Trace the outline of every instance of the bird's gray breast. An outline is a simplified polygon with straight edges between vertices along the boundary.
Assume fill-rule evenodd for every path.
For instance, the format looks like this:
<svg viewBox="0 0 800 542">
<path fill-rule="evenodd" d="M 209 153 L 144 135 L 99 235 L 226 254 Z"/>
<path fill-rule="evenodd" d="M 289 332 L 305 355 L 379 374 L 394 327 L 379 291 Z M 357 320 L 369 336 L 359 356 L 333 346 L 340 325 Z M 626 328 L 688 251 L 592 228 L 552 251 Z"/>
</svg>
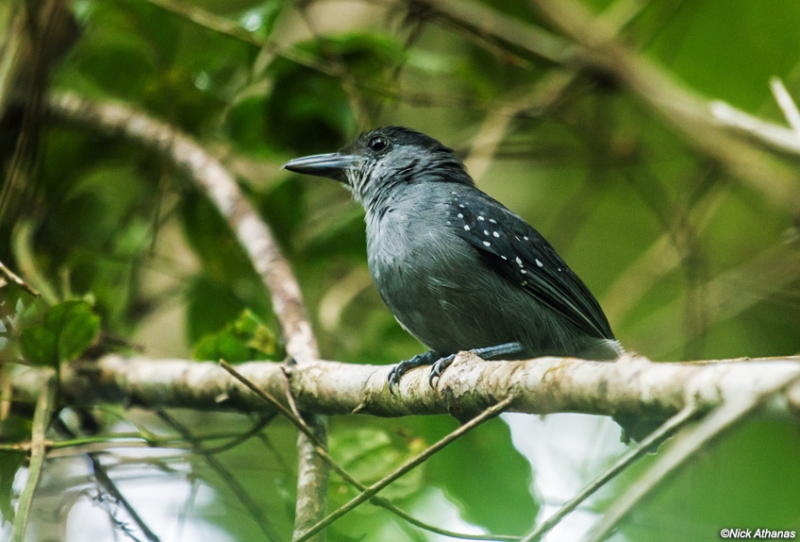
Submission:
<svg viewBox="0 0 800 542">
<path fill-rule="evenodd" d="M 367 215 L 368 257 L 371 274 L 383 300 L 403 327 L 431 349 L 443 354 L 490 344 L 494 338 L 486 336 L 492 326 L 486 324 L 487 312 L 493 312 L 480 283 L 474 280 L 476 254 L 473 248 L 456 234 L 452 224 L 448 224 L 451 202 L 448 193 L 439 198 L 429 189 L 418 195 L 406 193 L 399 204 L 389 204 L 380 214 Z"/>
<path fill-rule="evenodd" d="M 437 202 L 428 194 L 426 198 L 405 198 L 402 205 L 390 205 L 379 215 L 367 215 L 367 246 L 370 271 L 381 297 L 403 327 L 434 351 L 445 351 L 459 348 L 453 345 L 461 342 L 454 299 L 463 296 L 463 281 L 458 277 L 466 271 L 453 264 L 464 259 L 470 247 L 445 227 L 446 214 L 443 202 Z"/>
</svg>

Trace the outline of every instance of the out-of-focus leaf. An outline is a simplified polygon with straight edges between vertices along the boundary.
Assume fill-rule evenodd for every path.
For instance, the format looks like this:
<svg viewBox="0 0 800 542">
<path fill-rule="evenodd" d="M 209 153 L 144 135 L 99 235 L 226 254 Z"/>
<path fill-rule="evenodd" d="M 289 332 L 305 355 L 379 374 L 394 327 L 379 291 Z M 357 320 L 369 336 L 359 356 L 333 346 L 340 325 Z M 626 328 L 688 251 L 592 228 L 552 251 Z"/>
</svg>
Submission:
<svg viewBox="0 0 800 542">
<path fill-rule="evenodd" d="M 407 440 L 394 438 L 381 424 L 362 424 L 343 419 L 340 423 L 333 422 L 329 437 L 329 447 L 333 456 L 354 477 L 366 485 L 373 483 L 422 450 L 425 443 L 419 438 Z M 368 540 L 377 535 L 388 522 L 392 521 L 393 515 L 378 507 L 364 504 L 342 518 L 333 525 L 330 537 L 334 540 Z M 401 506 L 426 488 L 425 473 L 426 465 L 422 465 L 404 475 L 381 491 L 380 495 Z M 330 507 L 340 506 L 359 493 L 352 486 L 333 474 L 329 489 Z"/>
<path fill-rule="evenodd" d="M 12 502 L 13 490 L 13 483 L 17 471 L 24 463 L 26 457 L 22 454 L 6 452 L 0 452 L 0 512 L 3 524 L 7 522 L 12 522 L 14 518 L 14 507 Z"/>
<path fill-rule="evenodd" d="M 24 357 L 28 362 L 38 365 L 54 365 L 58 363 L 75 359 L 87 349 L 94 341 L 100 329 L 100 318 L 93 313 L 90 305 L 84 301 L 66 301 L 50 307 L 45 313 L 42 321 L 23 327 L 20 337 L 20 343 Z"/>
<path fill-rule="evenodd" d="M 223 359 L 232 363 L 242 362 L 252 360 L 277 359 L 283 357 L 277 338 L 270 328 L 266 325 L 251 310 L 245 309 L 236 320 L 230 323 L 218 332 L 204 337 L 196 344 L 194 351 L 194 358 L 202 360 L 216 360 Z"/>
<path fill-rule="evenodd" d="M 16 284 L 11 282 L 0 288 L 0 361 L 11 361 L 18 358 L 18 344 L 19 326 L 27 307 L 33 303 L 35 298 Z"/>
<path fill-rule="evenodd" d="M 800 476 L 800 463 L 792 460 L 800 455 L 800 436 L 794 423 L 767 421 L 755 421 L 747 423 L 690 463 L 656 492 L 653 497 L 632 511 L 630 516 L 621 526 L 621 530 L 629 540 L 657 541 L 717 539 L 721 528 L 788 530 L 800 531 L 800 486 L 796 483 Z M 640 475 L 640 469 L 636 468 L 634 473 Z"/>
<path fill-rule="evenodd" d="M 180 207 L 183 228 L 185 236 L 201 259 L 205 274 L 218 281 L 232 280 L 238 277 L 251 277 L 255 275 L 243 249 L 234 236 L 230 228 L 217 211 L 202 195 L 196 192 L 190 191 L 183 195 Z"/>
<path fill-rule="evenodd" d="M 202 275 L 193 279 L 186 292 L 187 306 L 187 335 L 191 343 L 201 340 L 205 336 L 215 333 L 237 317 L 247 306 L 241 301 L 227 283 L 215 281 Z"/>
<path fill-rule="evenodd" d="M 270 190 L 263 194 L 257 202 L 260 213 L 269 222 L 275 234 L 290 256 L 293 248 L 290 244 L 292 240 L 292 234 L 296 233 L 306 219 L 305 196 L 306 192 L 304 183 L 296 182 L 295 178 L 285 178 L 283 182 L 279 182 L 270 187 Z M 254 194 L 251 199 L 258 198 Z"/>
<path fill-rule="evenodd" d="M 424 449 L 424 442 L 420 439 L 415 439 L 400 447 L 389 436 L 385 430 L 375 427 L 342 427 L 330 436 L 329 442 L 331 453 L 349 473 L 366 485 L 375 482 Z M 380 495 L 390 499 L 404 498 L 418 491 L 422 487 L 424 467 L 413 470 L 383 490 Z M 343 502 L 355 496 L 358 492 L 353 486 L 339 479 L 331 488 L 337 499 Z"/>
<path fill-rule="evenodd" d="M 491 532 L 509 534 L 521 534 L 531 527 L 538 510 L 538 504 L 530 493 L 533 477 L 529 463 L 513 446 L 508 425 L 497 419 L 483 424 L 431 458 L 426 464 L 425 478 L 429 483 L 441 487 L 449 499 L 457 505 L 466 521 L 483 526 Z M 412 426 L 417 433 L 424 437 L 428 446 L 457 427 L 453 420 L 445 417 L 431 417 L 423 420 L 415 418 Z"/>
<path fill-rule="evenodd" d="M 337 148 L 355 132 L 355 124 L 348 98 L 337 79 L 291 63 L 283 59 L 274 61 L 268 72 L 272 81 L 272 90 L 264 106 L 266 137 L 290 152 L 321 152 Z M 378 87 L 392 84 L 383 77 L 392 71 L 388 68 L 401 61 L 404 54 L 394 41 L 383 36 L 363 34 L 350 34 L 305 44 L 304 49 L 325 58 L 338 58 L 350 72 Z"/>
<path fill-rule="evenodd" d="M 197 193 L 186 193 L 181 205 L 181 217 L 185 235 L 201 259 L 203 269 L 201 274 L 193 278 L 185 292 L 188 305 L 187 324 L 187 335 L 192 344 L 207 335 L 215 333 L 237 318 L 244 309 L 251 308 L 257 314 L 269 314 L 269 304 L 263 284 L 243 250 L 217 211 Z"/>
</svg>

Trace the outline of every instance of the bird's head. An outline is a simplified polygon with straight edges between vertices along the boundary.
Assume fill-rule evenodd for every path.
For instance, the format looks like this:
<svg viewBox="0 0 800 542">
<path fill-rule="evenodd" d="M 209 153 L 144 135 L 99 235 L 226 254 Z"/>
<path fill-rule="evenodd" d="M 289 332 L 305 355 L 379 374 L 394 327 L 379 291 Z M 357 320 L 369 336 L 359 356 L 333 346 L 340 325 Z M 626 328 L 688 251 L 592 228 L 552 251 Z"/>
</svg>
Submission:
<svg viewBox="0 0 800 542">
<path fill-rule="evenodd" d="M 427 135 L 402 127 L 390 126 L 363 133 L 351 143 L 335 153 L 316 155 L 294 159 L 285 164 L 283 168 L 298 173 L 328 177 L 343 183 L 350 189 L 354 196 L 368 211 L 391 199 L 393 194 L 401 187 L 413 184 L 443 182 L 473 185 L 472 181 L 454 151 Z"/>
</svg>

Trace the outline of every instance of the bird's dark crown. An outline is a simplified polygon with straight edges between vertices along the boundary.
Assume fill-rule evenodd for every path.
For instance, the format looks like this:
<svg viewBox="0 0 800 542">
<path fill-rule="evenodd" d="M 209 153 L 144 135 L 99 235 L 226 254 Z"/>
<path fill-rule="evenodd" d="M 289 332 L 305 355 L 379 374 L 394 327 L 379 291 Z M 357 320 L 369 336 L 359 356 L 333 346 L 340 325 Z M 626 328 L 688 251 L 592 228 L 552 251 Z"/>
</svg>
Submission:
<svg viewBox="0 0 800 542">
<path fill-rule="evenodd" d="M 454 151 L 437 140 L 423 133 L 401 126 L 386 126 L 362 133 L 352 142 L 339 151 L 340 154 L 355 154 L 367 151 L 369 148 L 369 144 L 374 138 L 382 137 L 386 138 L 391 145 L 414 146 L 432 153 L 451 155 L 455 157 Z"/>
<path fill-rule="evenodd" d="M 356 199 L 364 205 L 368 212 L 384 208 L 387 202 L 393 199 L 392 193 L 407 186 L 426 183 L 452 183 L 474 185 L 473 181 L 464 168 L 463 164 L 452 149 L 424 134 L 404 127 L 390 126 L 363 133 L 355 141 L 338 151 L 339 155 L 358 156 L 357 165 L 345 171 L 347 182 Z"/>
</svg>

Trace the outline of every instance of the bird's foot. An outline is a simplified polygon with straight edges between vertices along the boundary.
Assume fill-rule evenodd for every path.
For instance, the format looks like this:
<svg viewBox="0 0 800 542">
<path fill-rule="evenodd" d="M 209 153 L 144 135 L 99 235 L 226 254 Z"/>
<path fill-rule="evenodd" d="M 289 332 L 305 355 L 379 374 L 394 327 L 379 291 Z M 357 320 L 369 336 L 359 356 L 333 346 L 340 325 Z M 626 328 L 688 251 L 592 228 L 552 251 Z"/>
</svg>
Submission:
<svg viewBox="0 0 800 542">
<path fill-rule="evenodd" d="M 399 362 L 390 372 L 388 378 L 389 390 L 393 395 L 395 392 L 395 388 L 399 383 L 402 376 L 411 369 L 424 365 L 431 365 L 439 358 L 439 354 L 433 351 L 429 351 L 422 354 L 417 355 L 410 359 Z"/>
<path fill-rule="evenodd" d="M 440 378 L 443 373 L 452 363 L 455 358 L 456 354 L 452 354 L 442 358 L 433 363 L 429 377 L 429 384 L 432 389 L 435 385 L 433 380 Z"/>
<path fill-rule="evenodd" d="M 517 342 L 512 342 L 488 347 L 484 347 L 468 350 L 472 353 L 484 359 L 489 360 L 498 356 L 513 354 L 519 354 L 523 352 L 523 348 L 521 344 Z M 455 354 L 442 358 L 434 362 L 429 377 L 429 386 L 434 387 L 434 379 L 440 378 L 443 373 L 452 363 L 455 358 Z"/>
<path fill-rule="evenodd" d="M 390 393 L 395 394 L 395 388 L 399 383 L 402 376 L 411 369 L 424 365 L 432 365 L 429 377 L 429 383 L 432 388 L 435 382 L 452 363 L 456 355 L 452 354 L 444 357 L 439 357 L 439 354 L 434 351 L 430 351 L 417 355 L 408 360 L 401 361 L 389 372 L 388 380 Z M 518 354 L 523 353 L 523 348 L 519 342 L 512 342 L 494 346 L 477 348 L 469 351 L 484 359 L 491 359 L 501 355 Z"/>
</svg>

